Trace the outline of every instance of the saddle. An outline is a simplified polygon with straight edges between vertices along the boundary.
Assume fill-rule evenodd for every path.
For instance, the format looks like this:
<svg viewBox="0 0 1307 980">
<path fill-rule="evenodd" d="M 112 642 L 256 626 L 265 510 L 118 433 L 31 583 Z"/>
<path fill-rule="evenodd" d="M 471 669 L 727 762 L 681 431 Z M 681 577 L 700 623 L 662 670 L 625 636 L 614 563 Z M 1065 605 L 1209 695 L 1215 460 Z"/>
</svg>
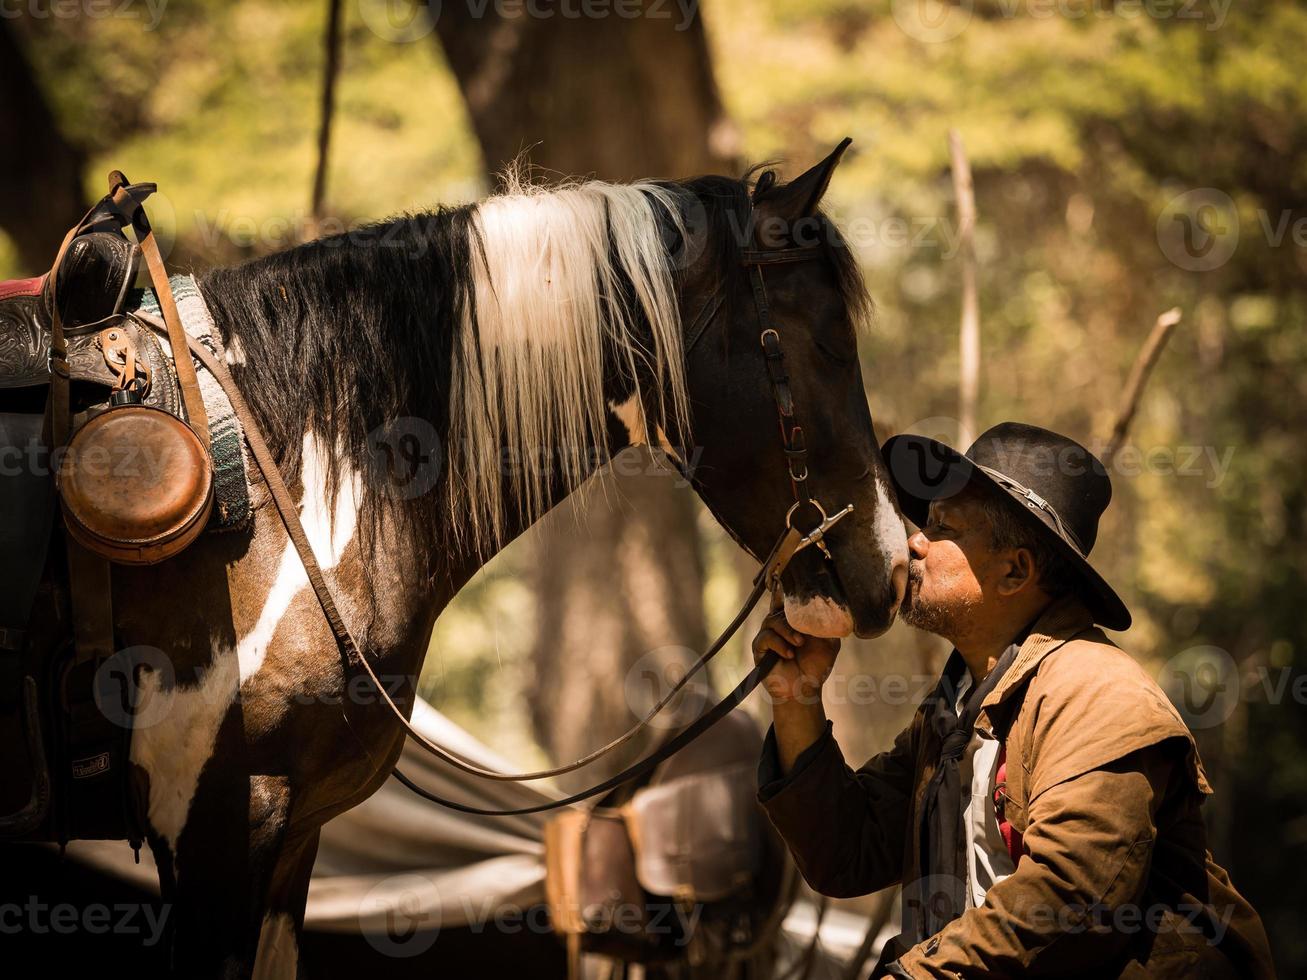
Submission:
<svg viewBox="0 0 1307 980">
<path fill-rule="evenodd" d="M 115 170 L 106 194 L 67 235 L 49 274 L 0 285 L 0 614 L 0 751 L 6 778 L 0 782 L 0 838 L 24 840 L 142 839 L 127 780 L 134 686 L 114 638 L 111 563 L 149 563 L 176 554 L 202 530 L 212 498 L 207 423 L 192 360 L 171 355 L 187 345 L 154 236 L 141 206 L 155 185 L 133 184 Z M 144 259 L 167 322 L 167 345 L 146 325 L 123 314 Z M 124 466 L 127 455 L 152 461 L 150 465 Z"/>
<path fill-rule="evenodd" d="M 672 971 L 680 963 L 703 975 L 728 976 L 730 964 L 755 962 L 765 951 L 794 895 L 797 880 L 787 852 L 756 801 L 756 762 L 762 743 L 751 718 L 732 713 L 710 734 L 668 758 L 642 786 L 623 788 L 589 810 L 566 810 L 546 825 L 546 893 L 554 929 L 568 944 L 570 977 L 581 977 L 581 954 L 600 954 L 621 964 L 641 963 L 648 969 Z"/>
</svg>

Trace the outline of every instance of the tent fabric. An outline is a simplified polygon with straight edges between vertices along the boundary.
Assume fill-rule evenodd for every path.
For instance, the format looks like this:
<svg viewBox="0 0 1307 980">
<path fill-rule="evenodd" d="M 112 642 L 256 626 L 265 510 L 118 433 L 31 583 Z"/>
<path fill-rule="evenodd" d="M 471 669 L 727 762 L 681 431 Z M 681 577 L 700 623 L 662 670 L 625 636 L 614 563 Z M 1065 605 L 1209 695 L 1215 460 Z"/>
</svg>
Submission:
<svg viewBox="0 0 1307 980">
<path fill-rule="evenodd" d="M 309 890 L 305 928 L 350 933 L 384 931 L 395 915 L 428 927 L 484 927 L 506 911 L 519 916 L 544 903 L 544 827 L 549 814 L 497 818 L 462 814 L 423 800 L 394 780 L 388 780 L 371 798 L 325 824 Z M 473 776 L 433 757 L 408 742 L 398 766 L 419 785 L 447 797 L 486 807 L 518 807 L 560 798 L 547 781 L 526 784 L 490 781 Z M 503 773 L 515 768 L 423 700 L 418 702 L 412 718 L 415 727 L 427 738 L 480 767 Z M 148 850 L 142 850 L 140 865 L 123 842 L 77 841 L 68 846 L 69 855 L 157 894 L 157 874 Z M 856 949 L 868 925 L 864 917 L 833 909 L 821 920 L 821 964 L 813 977 L 838 976 L 838 965 Z M 782 962 L 806 950 L 817 922 L 812 903 L 800 900 L 785 919 L 778 948 Z"/>
</svg>

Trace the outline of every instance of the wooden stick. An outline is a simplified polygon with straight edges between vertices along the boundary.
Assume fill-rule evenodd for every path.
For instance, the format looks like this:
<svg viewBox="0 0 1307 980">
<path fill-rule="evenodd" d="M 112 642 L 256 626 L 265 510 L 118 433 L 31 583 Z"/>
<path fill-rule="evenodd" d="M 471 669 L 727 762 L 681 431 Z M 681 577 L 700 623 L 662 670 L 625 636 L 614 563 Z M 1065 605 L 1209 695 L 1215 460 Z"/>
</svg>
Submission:
<svg viewBox="0 0 1307 980">
<path fill-rule="evenodd" d="M 334 110 L 336 80 L 339 72 L 341 41 L 341 0 L 328 0 L 329 10 L 325 38 L 325 60 L 320 112 L 320 125 L 317 144 L 318 156 L 312 192 L 311 209 L 314 237 L 321 224 L 326 190 L 328 159 Z"/>
<path fill-rule="evenodd" d="M 1159 315 L 1129 374 L 1115 422 L 1103 454 L 1103 463 L 1110 468 L 1112 459 L 1123 444 L 1129 428 L 1136 413 L 1143 389 L 1172 332 L 1182 319 L 1181 309 L 1176 307 Z"/>
<path fill-rule="evenodd" d="M 962 265 L 962 300 L 959 342 L 960 356 L 959 401 L 959 447 L 964 449 L 971 444 L 977 433 L 977 411 L 981 349 L 976 258 L 974 242 L 976 211 L 971 170 L 960 135 L 956 130 L 950 130 L 949 135 L 952 174 L 959 224 L 959 243 Z"/>
</svg>

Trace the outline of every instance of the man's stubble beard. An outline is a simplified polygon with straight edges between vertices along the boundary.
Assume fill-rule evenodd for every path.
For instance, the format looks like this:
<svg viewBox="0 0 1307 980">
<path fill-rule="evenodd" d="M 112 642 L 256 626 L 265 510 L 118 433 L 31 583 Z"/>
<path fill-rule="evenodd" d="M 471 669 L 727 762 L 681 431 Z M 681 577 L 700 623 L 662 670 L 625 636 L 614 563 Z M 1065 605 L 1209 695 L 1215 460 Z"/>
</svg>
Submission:
<svg viewBox="0 0 1307 980">
<path fill-rule="evenodd" d="M 952 642 L 966 632 L 965 625 L 971 609 L 976 603 L 964 600 L 953 604 L 943 604 L 920 596 L 921 570 L 919 561 L 913 560 L 909 562 L 909 581 L 900 610 L 900 620 L 913 627 L 940 636 Z"/>
</svg>

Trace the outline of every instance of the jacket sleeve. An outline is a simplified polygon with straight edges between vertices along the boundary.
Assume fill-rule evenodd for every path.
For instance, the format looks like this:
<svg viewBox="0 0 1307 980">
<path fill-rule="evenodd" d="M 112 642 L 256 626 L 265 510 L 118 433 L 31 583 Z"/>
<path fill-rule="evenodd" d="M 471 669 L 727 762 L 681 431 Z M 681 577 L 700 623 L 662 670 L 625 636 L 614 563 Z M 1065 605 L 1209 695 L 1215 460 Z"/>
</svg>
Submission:
<svg viewBox="0 0 1307 980">
<path fill-rule="evenodd" d="M 759 768 L 759 800 L 787 844 L 808 884 L 819 893 L 835 897 L 849 897 L 867 894 L 899 882 L 903 871 L 905 835 L 915 771 L 914 725 L 902 731 L 889 751 L 879 754 L 855 772 L 847 766 L 828 721 L 824 734 L 799 756 L 789 774 L 781 777 L 774 732 L 768 731 Z"/>
<path fill-rule="evenodd" d="M 1156 834 L 1155 818 L 1181 746 L 1161 742 L 1047 789 L 1030 805 L 1030 823 L 1024 837 L 1026 850 L 1013 874 L 989 888 L 983 905 L 966 911 L 936 935 L 906 952 L 890 970 L 891 975 L 916 978 L 1091 975 L 1096 965 L 1117 958 L 1134 933 L 1145 927 L 1148 910 L 1141 907 Z"/>
</svg>

